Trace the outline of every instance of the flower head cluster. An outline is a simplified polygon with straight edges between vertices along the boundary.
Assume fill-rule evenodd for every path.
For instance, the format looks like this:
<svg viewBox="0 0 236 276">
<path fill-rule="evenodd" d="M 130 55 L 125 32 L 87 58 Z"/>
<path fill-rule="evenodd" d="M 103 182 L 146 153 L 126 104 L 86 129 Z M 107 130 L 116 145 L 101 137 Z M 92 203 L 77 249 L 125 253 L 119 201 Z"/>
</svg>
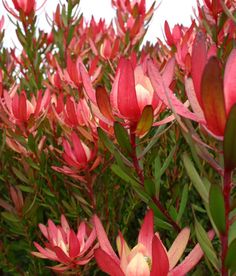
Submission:
<svg viewBox="0 0 236 276">
<path fill-rule="evenodd" d="M 57 226 L 54 224 L 52 220 L 48 219 L 48 226 L 42 225 L 44 224 L 39 224 L 39 227 L 45 238 L 49 241 L 45 243 L 45 249 L 36 242 L 34 242 L 35 247 L 37 248 L 39 252 L 32 252 L 33 255 L 40 258 L 47 259 L 58 262 L 61 264 L 51 267 L 54 270 L 58 272 L 62 272 L 66 270 L 78 267 L 78 266 L 87 264 L 93 257 L 94 249 L 97 246 L 93 244 L 95 243 L 96 235 L 95 228 L 91 231 L 84 222 L 81 222 L 76 233 L 70 227 L 64 215 L 61 215 L 61 225 Z"/>
<path fill-rule="evenodd" d="M 130 249 L 124 239 L 121 232 L 117 238 L 117 245 L 119 257 L 116 254 L 112 248 L 104 229 L 98 217 L 94 215 L 94 222 L 100 247 L 95 250 L 95 258 L 101 270 L 113 276 L 178 276 L 185 275 L 199 262 L 203 255 L 203 252 L 198 244 L 194 248 L 185 259 L 181 263 L 177 265 L 185 250 L 189 238 L 190 232 L 189 228 L 184 228 L 179 234 L 168 251 L 163 244 L 158 233 L 154 233 L 153 228 L 154 222 L 153 217 L 153 213 L 150 209 L 146 215 L 138 237 L 138 243 L 134 248 Z M 210 237 L 213 238 L 214 234 L 210 233 Z"/>
</svg>

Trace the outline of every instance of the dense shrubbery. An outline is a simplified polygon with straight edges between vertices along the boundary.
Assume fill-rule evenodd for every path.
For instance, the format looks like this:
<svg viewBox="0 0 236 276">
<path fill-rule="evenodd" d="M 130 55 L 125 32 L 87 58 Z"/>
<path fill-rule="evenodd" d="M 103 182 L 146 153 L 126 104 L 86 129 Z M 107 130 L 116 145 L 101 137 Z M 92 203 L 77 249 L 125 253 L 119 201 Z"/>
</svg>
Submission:
<svg viewBox="0 0 236 276">
<path fill-rule="evenodd" d="M 155 44 L 141 45 L 155 8 L 155 3 L 147 11 L 145 0 L 111 0 L 117 15 L 114 22 L 107 26 L 104 20 L 85 22 L 83 16 L 78 13 L 79 0 L 68 0 L 66 5 L 57 6 L 53 17 L 51 34 L 36 29 L 37 2 L 33 0 L 2 0 L 16 26 L 16 33 L 23 50 L 20 54 L 14 49 L 9 50 L 4 47 L 4 17 L 0 21 L 0 163 L 1 169 L 0 184 L 0 274 L 5 275 L 54 275 L 58 273 L 74 275 L 103 275 L 101 271 L 111 275 L 149 275 L 153 276 L 184 275 L 190 271 L 190 275 L 236 275 L 236 202 L 233 172 L 236 166 L 236 57 L 235 42 L 236 32 L 235 1 L 205 0 L 202 7 L 199 3 L 190 27 L 177 25 L 171 30 L 166 21 L 164 26 L 166 41 L 157 40 Z"/>
</svg>

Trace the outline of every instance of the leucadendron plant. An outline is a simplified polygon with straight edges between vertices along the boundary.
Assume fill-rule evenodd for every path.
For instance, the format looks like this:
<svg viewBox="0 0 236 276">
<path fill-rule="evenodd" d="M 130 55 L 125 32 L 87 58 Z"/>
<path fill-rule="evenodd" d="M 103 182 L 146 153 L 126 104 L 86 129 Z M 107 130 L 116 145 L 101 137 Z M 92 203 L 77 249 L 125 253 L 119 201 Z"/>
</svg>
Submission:
<svg viewBox="0 0 236 276">
<path fill-rule="evenodd" d="M 235 42 L 236 32 L 236 1 L 206 0 L 201 4 L 199 0 L 189 27 L 178 24 L 172 27 L 166 20 L 163 26 L 165 38 L 143 43 L 151 19 L 159 3 L 142 0 L 111 0 L 116 15 L 112 22 L 106 22 L 104 18 L 86 20 L 81 12 L 79 0 L 71 0 L 56 5 L 53 14 L 46 14 L 51 27 L 48 33 L 38 29 L 37 20 L 45 1 L 3 0 L 5 14 L 0 14 L 0 216 L 0 275 L 105 275 L 161 276 L 170 275 L 235 275 L 236 230 L 236 214 L 234 172 L 236 165 L 236 88 L 235 75 L 236 61 Z M 5 44 L 4 36 L 7 28 L 6 16 L 15 27 L 19 47 L 8 49 Z"/>
</svg>

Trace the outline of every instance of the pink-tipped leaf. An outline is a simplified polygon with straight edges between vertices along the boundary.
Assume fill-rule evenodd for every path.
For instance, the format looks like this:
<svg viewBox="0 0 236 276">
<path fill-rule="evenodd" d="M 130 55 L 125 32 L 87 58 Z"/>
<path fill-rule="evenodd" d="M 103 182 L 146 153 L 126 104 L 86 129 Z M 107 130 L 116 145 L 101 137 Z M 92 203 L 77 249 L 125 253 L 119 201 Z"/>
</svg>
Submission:
<svg viewBox="0 0 236 276">
<path fill-rule="evenodd" d="M 97 236 L 99 243 L 100 246 L 102 250 L 106 253 L 118 264 L 120 262 L 111 245 L 107 237 L 107 235 L 103 227 L 99 218 L 95 215 L 94 214 L 93 219 L 94 225 L 96 230 Z"/>
<path fill-rule="evenodd" d="M 153 239 L 152 246 L 152 264 L 150 276 L 166 276 L 168 275 L 169 267 L 169 262 L 168 257 L 166 251 L 157 235 L 155 235 Z"/>
<path fill-rule="evenodd" d="M 199 121 L 199 119 L 194 113 L 190 112 L 186 106 L 178 99 L 176 97 L 173 93 L 169 88 L 170 83 L 169 83 L 173 70 L 173 65 L 174 65 L 173 61 L 170 61 L 170 64 L 167 65 L 166 68 L 165 72 L 163 73 L 163 77 L 161 76 L 159 71 L 154 64 L 150 61 L 148 63 L 148 74 L 150 78 L 153 87 L 158 96 L 163 103 L 171 109 L 177 114 L 195 121 Z"/>
<path fill-rule="evenodd" d="M 154 229 L 153 231 L 154 226 L 154 222 L 153 211 L 151 210 L 149 210 L 146 215 L 143 222 L 142 226 L 139 233 L 138 239 L 138 243 L 142 243 L 146 248 L 150 256 L 151 256 L 152 248 L 152 244 L 154 233 Z"/>
<path fill-rule="evenodd" d="M 197 265 L 203 256 L 204 254 L 199 244 L 197 244 L 193 249 L 187 256 L 179 265 L 169 272 L 168 276 L 184 276 Z M 212 240 L 215 234 L 213 230 L 211 231 L 209 231 L 208 234 L 209 238 Z"/>
<path fill-rule="evenodd" d="M 170 268 L 170 270 L 173 269 L 178 262 L 184 252 L 188 242 L 190 234 L 190 229 L 188 228 L 184 228 L 178 235 L 170 248 L 167 254 L 168 256 Z"/>
</svg>

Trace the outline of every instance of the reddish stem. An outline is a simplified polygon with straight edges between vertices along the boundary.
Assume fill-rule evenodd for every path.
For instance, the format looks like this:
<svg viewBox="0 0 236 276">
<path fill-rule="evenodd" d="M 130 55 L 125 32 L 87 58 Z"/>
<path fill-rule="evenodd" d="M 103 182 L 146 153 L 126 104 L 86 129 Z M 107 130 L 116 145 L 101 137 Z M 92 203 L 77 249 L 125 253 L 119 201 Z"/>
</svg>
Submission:
<svg viewBox="0 0 236 276">
<path fill-rule="evenodd" d="M 130 135 L 130 140 L 132 149 L 132 153 L 131 155 L 133 162 L 134 167 L 137 174 L 139 178 L 142 185 L 143 187 L 144 185 L 144 177 L 142 169 L 140 167 L 136 152 L 136 137 L 135 133 L 131 130 Z"/>
<path fill-rule="evenodd" d="M 224 197 L 225 211 L 226 227 L 225 232 L 220 234 L 221 243 L 222 247 L 221 260 L 222 265 L 221 270 L 221 275 L 224 276 L 228 276 L 228 270 L 225 266 L 225 259 L 227 254 L 228 248 L 228 243 L 229 225 L 229 221 L 230 205 L 230 201 L 231 183 L 232 171 L 230 170 L 226 170 L 225 168 L 224 173 L 224 184 L 223 193 Z"/>
<path fill-rule="evenodd" d="M 143 171 L 140 167 L 139 162 L 137 157 L 136 148 L 136 137 L 135 133 L 131 130 L 130 131 L 130 141 L 132 149 L 132 153 L 131 155 L 133 162 L 134 167 L 136 172 L 138 176 L 142 186 L 144 187 L 144 176 Z M 177 232 L 181 232 L 179 231 L 181 230 L 179 226 L 172 218 L 166 209 L 162 205 L 160 201 L 155 197 L 152 197 L 152 199 L 154 203 L 160 211 L 167 219 L 169 222 Z"/>
<path fill-rule="evenodd" d="M 86 182 L 88 194 L 90 199 L 93 210 L 94 212 L 96 209 L 96 203 L 93 190 L 93 181 L 91 176 L 87 171 L 86 176 L 86 180 L 87 180 Z"/>
</svg>

